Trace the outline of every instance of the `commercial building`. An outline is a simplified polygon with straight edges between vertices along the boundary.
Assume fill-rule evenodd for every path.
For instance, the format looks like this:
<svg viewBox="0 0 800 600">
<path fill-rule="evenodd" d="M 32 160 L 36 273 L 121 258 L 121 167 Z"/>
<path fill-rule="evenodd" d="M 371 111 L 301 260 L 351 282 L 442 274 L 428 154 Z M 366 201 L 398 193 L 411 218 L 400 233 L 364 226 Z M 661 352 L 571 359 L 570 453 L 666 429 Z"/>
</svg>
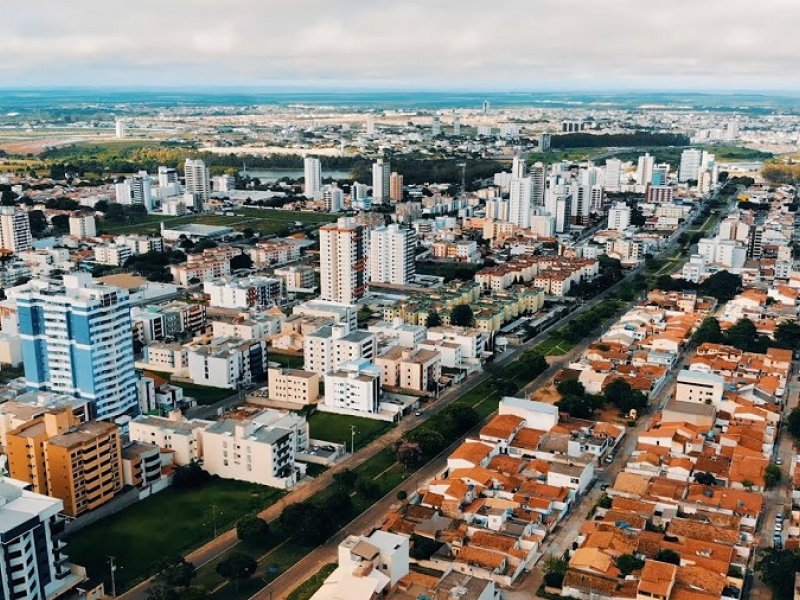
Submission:
<svg viewBox="0 0 800 600">
<path fill-rule="evenodd" d="M 92 402 L 97 419 L 110 419 L 127 413 L 132 415 L 138 411 L 129 296 L 127 292 L 118 288 L 94 284 L 89 274 L 76 273 L 63 276 L 63 283 L 34 281 L 14 290 L 12 296 L 16 300 L 26 382 L 31 390 L 45 390 L 78 396 Z"/>
<path fill-rule="evenodd" d="M 364 227 L 351 219 L 343 217 L 335 224 L 327 225 L 320 228 L 320 254 L 321 288 L 320 298 L 325 301 L 347 304 L 351 304 L 362 298 L 366 291 L 365 274 L 365 248 L 366 244 Z"/>
<path fill-rule="evenodd" d="M 61 520 L 59 516 L 64 505 L 61 500 L 30 491 L 28 482 L 0 477 L 0 598 L 11 600 L 49 600 L 63 596 L 86 579 L 85 569 L 68 562 L 64 549 L 65 545 L 57 536 L 57 527 Z"/>
<path fill-rule="evenodd" d="M 371 230 L 369 238 L 369 281 L 376 283 L 387 283 L 397 285 L 406 285 L 411 281 L 416 271 L 415 251 L 416 247 L 416 232 L 412 229 L 401 228 L 395 224 L 384 226 Z"/>
<path fill-rule="evenodd" d="M 11 252 L 18 253 L 32 248 L 32 238 L 28 213 L 12 206 L 4 206 L 0 208 L 0 248 Z"/>
<path fill-rule="evenodd" d="M 94 421 L 79 423 L 68 407 L 57 411 L 50 412 L 8 432 L 6 437 L 9 471 L 13 478 L 31 483 L 35 491 L 59 498 L 64 504 L 64 512 L 74 517 L 98 507 L 112 499 L 122 489 L 121 458 L 121 447 L 118 427 L 114 424 Z"/>
</svg>

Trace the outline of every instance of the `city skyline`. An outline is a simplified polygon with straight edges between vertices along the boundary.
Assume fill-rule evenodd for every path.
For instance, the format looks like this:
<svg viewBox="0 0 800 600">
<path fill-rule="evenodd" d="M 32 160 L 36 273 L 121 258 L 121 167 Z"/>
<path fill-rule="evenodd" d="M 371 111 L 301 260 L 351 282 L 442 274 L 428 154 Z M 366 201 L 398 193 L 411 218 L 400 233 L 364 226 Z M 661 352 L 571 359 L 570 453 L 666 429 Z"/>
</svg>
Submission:
<svg viewBox="0 0 800 600">
<path fill-rule="evenodd" d="M 299 3 L 237 1 L 233 5 L 196 1 L 188 12 L 184 1 L 166 4 L 144 0 L 133 10 L 81 0 L 68 8 L 51 2 L 15 7 L 15 21 L 5 23 L 0 50 L 9 59 L 0 68 L 5 87 L 116 86 L 171 88 L 206 86 L 281 87 L 347 89 L 459 89 L 628 90 L 799 90 L 791 68 L 800 57 L 792 42 L 792 25 L 800 16 L 800 7 L 786 0 L 772 0 L 761 7 L 782 14 L 771 24 L 768 45 L 758 20 L 741 18 L 752 5 L 746 1 L 694 4 L 684 0 L 668 7 L 649 7 L 645 14 L 634 0 L 613 0 L 584 6 L 578 19 L 571 8 L 552 0 L 528 3 L 511 2 L 501 11 L 478 2 L 440 3 L 432 7 L 416 1 L 395 5 L 355 0 L 334 4 L 311 0 Z M 142 35 L 173 22 L 170 35 Z"/>
</svg>

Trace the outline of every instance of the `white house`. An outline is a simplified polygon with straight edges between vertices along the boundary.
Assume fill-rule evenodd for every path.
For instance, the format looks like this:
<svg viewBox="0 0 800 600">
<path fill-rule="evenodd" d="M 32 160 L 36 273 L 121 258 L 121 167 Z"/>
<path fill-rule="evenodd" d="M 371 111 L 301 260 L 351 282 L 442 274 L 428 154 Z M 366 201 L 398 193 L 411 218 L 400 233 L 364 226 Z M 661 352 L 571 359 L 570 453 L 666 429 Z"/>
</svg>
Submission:
<svg viewBox="0 0 800 600">
<path fill-rule="evenodd" d="M 558 423 L 558 408 L 554 405 L 524 399 L 520 398 L 507 396 L 502 399 L 499 405 L 499 415 L 511 414 L 518 416 L 525 420 L 525 427 L 544 431 L 548 431 Z"/>
</svg>

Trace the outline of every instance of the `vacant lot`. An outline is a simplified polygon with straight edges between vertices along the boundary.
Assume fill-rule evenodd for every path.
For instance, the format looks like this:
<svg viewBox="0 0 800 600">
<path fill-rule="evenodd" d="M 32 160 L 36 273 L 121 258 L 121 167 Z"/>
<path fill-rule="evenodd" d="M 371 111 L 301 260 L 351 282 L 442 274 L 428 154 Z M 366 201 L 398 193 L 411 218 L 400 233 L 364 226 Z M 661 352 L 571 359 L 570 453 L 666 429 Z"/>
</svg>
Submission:
<svg viewBox="0 0 800 600">
<path fill-rule="evenodd" d="M 381 435 L 394 425 L 388 422 L 336 414 L 317 412 L 309 418 L 310 437 L 314 439 L 346 444 L 349 452 L 351 441 L 351 426 L 355 426 L 355 445 L 356 451 Z"/>
<path fill-rule="evenodd" d="M 239 517 L 250 512 L 263 509 L 277 501 L 285 493 L 277 489 L 234 481 L 214 478 L 200 489 L 186 490 L 167 489 L 74 534 L 68 539 L 69 555 L 77 564 L 85 566 L 92 578 L 106 579 L 108 575 L 107 556 L 115 556 L 118 567 L 116 577 L 118 589 L 125 589 L 154 572 L 162 559 L 183 554 L 213 538 L 214 524 L 212 509 L 216 514 L 216 525 L 219 532 L 231 527 Z"/>
</svg>

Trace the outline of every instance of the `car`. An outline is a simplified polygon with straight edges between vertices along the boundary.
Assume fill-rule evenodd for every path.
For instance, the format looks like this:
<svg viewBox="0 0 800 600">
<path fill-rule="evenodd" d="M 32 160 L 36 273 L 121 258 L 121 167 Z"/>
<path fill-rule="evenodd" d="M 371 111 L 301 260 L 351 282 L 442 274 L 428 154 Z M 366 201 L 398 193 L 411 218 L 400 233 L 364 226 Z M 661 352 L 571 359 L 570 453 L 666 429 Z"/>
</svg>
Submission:
<svg viewBox="0 0 800 600">
<path fill-rule="evenodd" d="M 783 514 L 779 513 L 776 516 L 776 523 L 782 524 L 783 522 Z"/>
<path fill-rule="evenodd" d="M 418 417 L 422 415 L 423 413 L 423 411 L 415 411 L 415 416 L 419 416 Z"/>
<path fill-rule="evenodd" d="M 609 484 L 605 483 L 606 484 L 602 484 L 600 488 L 602 490 L 600 491 L 605 491 L 609 488 Z"/>
<path fill-rule="evenodd" d="M 782 531 L 782 524 L 776 522 L 774 530 L 777 533 L 781 533 Z"/>
<path fill-rule="evenodd" d="M 783 464 L 782 457 L 778 456 L 775 461 L 775 464 L 779 466 Z"/>
</svg>

